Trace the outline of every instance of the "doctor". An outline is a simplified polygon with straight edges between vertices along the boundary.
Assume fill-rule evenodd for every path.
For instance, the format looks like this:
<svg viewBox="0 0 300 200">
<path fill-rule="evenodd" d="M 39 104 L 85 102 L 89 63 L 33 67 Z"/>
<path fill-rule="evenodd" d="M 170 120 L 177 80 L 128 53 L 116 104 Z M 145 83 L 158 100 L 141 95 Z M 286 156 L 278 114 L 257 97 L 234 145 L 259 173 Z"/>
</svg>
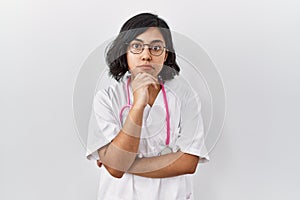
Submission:
<svg viewBox="0 0 300 200">
<path fill-rule="evenodd" d="M 100 169 L 100 181 L 98 199 L 124 199 L 128 200 L 139 199 L 193 199 L 192 175 L 195 171 L 199 162 L 204 162 L 208 160 L 207 152 L 204 143 L 203 127 L 198 96 L 178 77 L 180 69 L 176 62 L 176 55 L 174 51 L 170 30 L 166 22 L 157 16 L 149 13 L 142 13 L 131 18 L 124 24 L 118 36 L 109 47 L 106 59 L 110 69 L 110 74 L 119 82 L 103 90 L 98 91 L 94 99 L 93 114 L 89 123 L 95 126 L 89 130 L 87 153 L 88 159 L 95 159 Z"/>
</svg>

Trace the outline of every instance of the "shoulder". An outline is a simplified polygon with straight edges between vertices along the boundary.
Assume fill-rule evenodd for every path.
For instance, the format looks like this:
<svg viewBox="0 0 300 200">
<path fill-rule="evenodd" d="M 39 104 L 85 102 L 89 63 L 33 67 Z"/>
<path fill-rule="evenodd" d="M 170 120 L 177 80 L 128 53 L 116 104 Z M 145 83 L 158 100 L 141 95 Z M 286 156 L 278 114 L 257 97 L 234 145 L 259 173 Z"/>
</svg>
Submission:
<svg viewBox="0 0 300 200">
<path fill-rule="evenodd" d="M 177 76 L 173 79 L 165 82 L 165 86 L 167 89 L 168 90 L 175 95 L 182 101 L 188 101 L 197 97 L 197 94 L 187 80 L 180 76 Z"/>
<path fill-rule="evenodd" d="M 127 78 L 124 77 L 120 82 L 115 81 L 114 83 L 110 85 L 105 88 L 98 90 L 95 95 L 94 100 L 104 101 L 107 100 L 111 101 L 111 100 L 116 98 L 125 92 L 125 90 Z"/>
<path fill-rule="evenodd" d="M 127 78 L 126 80 L 122 79 L 120 82 L 115 81 L 115 82 L 100 90 L 96 92 L 96 93 L 93 100 L 93 108 L 99 112 L 101 112 L 108 111 L 113 113 L 117 113 L 120 108 L 121 107 L 126 104 L 126 84 Z"/>
</svg>

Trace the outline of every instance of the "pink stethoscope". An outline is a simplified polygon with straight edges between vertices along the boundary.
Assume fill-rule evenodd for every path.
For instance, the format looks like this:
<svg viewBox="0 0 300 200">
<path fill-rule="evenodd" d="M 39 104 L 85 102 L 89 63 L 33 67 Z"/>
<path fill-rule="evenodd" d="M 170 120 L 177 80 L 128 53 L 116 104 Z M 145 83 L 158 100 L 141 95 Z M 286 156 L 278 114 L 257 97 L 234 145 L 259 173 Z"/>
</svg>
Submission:
<svg viewBox="0 0 300 200">
<path fill-rule="evenodd" d="M 167 133 L 166 142 L 165 140 L 166 149 L 161 152 L 161 156 L 162 155 L 166 153 L 169 153 L 171 150 L 170 146 L 169 148 L 170 138 L 170 118 L 168 106 L 167 98 L 165 89 L 163 83 L 161 79 L 159 79 L 159 80 L 161 87 L 162 90 L 165 107 L 166 113 Z M 127 95 L 127 105 L 123 106 L 121 109 L 119 116 L 121 122 L 122 124 L 122 114 L 125 109 L 128 108 L 130 109 L 132 105 L 131 106 L 130 99 L 129 90 L 129 86 L 131 78 L 129 77 L 127 81 L 126 89 Z"/>
</svg>

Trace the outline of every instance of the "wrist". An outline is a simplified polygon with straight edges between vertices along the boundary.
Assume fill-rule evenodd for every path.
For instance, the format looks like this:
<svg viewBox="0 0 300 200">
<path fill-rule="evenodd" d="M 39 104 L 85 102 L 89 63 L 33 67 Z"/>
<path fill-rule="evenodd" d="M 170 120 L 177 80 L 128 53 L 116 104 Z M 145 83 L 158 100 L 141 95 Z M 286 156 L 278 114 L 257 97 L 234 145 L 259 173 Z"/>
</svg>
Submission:
<svg viewBox="0 0 300 200">
<path fill-rule="evenodd" d="M 139 110 L 143 111 L 145 109 L 146 105 L 141 104 L 137 104 L 136 102 L 136 104 L 134 103 L 131 108 L 131 109 L 135 110 Z"/>
</svg>

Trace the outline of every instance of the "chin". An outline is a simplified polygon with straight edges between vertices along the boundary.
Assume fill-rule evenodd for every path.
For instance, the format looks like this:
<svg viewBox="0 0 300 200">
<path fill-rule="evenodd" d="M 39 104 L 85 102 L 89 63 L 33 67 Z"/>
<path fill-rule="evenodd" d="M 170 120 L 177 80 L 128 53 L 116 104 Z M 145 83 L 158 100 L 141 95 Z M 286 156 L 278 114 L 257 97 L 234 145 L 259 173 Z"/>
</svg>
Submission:
<svg viewBox="0 0 300 200">
<path fill-rule="evenodd" d="M 139 70 L 137 71 L 133 74 L 135 76 L 139 73 L 147 73 L 155 77 L 156 77 L 159 75 L 151 70 Z"/>
</svg>

